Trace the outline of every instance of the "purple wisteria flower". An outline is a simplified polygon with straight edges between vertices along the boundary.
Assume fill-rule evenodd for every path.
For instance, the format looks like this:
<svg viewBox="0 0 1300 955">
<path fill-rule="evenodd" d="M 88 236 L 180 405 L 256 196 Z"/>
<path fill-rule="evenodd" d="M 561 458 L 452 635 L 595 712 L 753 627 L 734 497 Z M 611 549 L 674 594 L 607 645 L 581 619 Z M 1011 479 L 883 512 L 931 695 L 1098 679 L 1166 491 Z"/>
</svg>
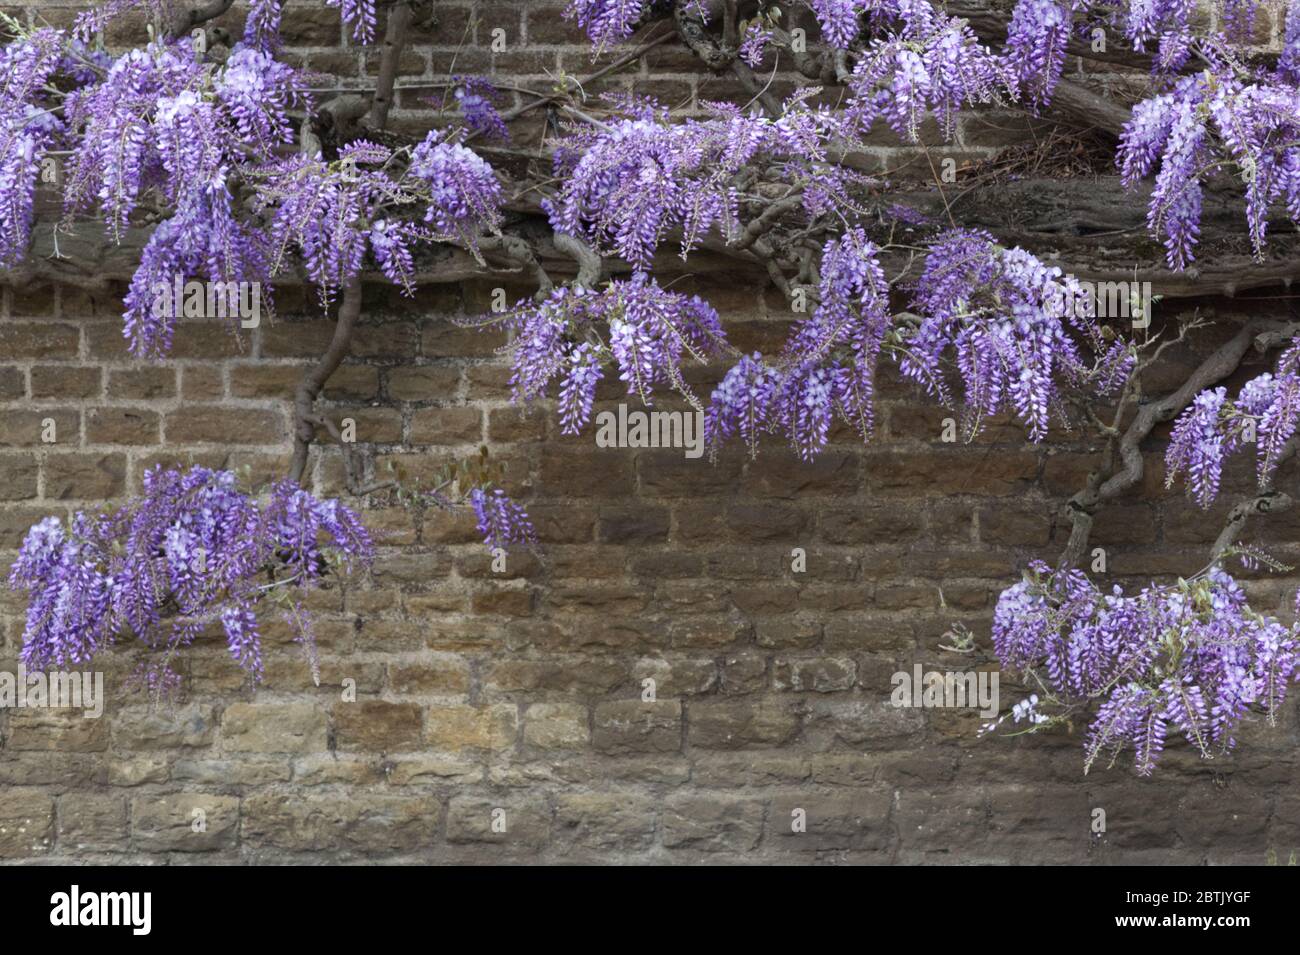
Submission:
<svg viewBox="0 0 1300 955">
<path fill-rule="evenodd" d="M 749 65 L 756 68 L 760 66 L 773 35 L 771 27 L 763 20 L 756 18 L 750 22 L 744 34 L 738 53 L 739 57 Z"/>
<path fill-rule="evenodd" d="M 133 634 L 162 655 L 159 666 L 166 670 L 172 653 L 190 643 L 208 622 L 220 622 L 233 660 L 258 680 L 263 668 L 256 610 L 263 602 L 318 585 L 333 563 L 345 569 L 367 566 L 374 546 L 358 515 L 337 501 L 318 499 L 290 482 L 276 483 L 264 500 L 239 490 L 234 473 L 195 467 L 186 471 L 157 468 L 145 472 L 142 493 L 114 512 L 95 515 L 78 512 L 67 528 L 56 518 L 47 518 L 29 530 L 9 577 L 10 587 L 27 592 L 29 603 L 21 659 L 34 669 L 85 663 L 123 634 Z"/>
<path fill-rule="evenodd" d="M 1017 0 L 1008 29 L 1003 62 L 1014 78 L 1022 98 L 1035 108 L 1040 108 L 1048 102 L 1060 78 L 1064 64 L 1074 10 L 1081 5 L 1079 0 Z"/>
<path fill-rule="evenodd" d="M 41 30 L 0 50 L 0 268 L 12 266 L 25 257 L 30 239 L 35 194 L 42 163 L 46 153 L 63 133 L 63 122 L 46 106 L 44 88 L 61 64 L 59 37 L 55 30 Z"/>
<path fill-rule="evenodd" d="M 861 17 L 869 5 L 865 0 L 808 0 L 808 4 L 816 16 L 822 35 L 829 44 L 840 49 L 847 49 L 858 36 L 861 30 Z"/>
<path fill-rule="evenodd" d="M 510 349 L 513 369 L 510 382 L 514 401 L 526 402 L 544 395 L 551 382 L 560 375 L 562 429 L 565 434 L 577 433 L 590 419 L 596 383 L 603 377 L 602 364 L 614 364 L 629 393 L 651 405 L 655 388 L 666 385 L 692 398 L 681 368 L 688 358 L 703 363 L 725 346 L 725 336 L 717 313 L 701 298 L 668 291 L 641 273 L 627 280 L 615 280 L 599 291 L 561 286 L 542 302 L 520 302 L 504 319 L 514 334 Z"/>
<path fill-rule="evenodd" d="M 425 219 L 441 237 L 457 238 L 473 248 L 482 230 L 498 230 L 500 223 L 501 187 L 490 165 L 475 153 L 458 143 L 439 142 L 433 132 L 413 150 L 409 173 L 429 190 L 429 199 Z"/>
<path fill-rule="evenodd" d="M 353 38 L 359 43 L 368 44 L 374 41 L 376 24 L 376 0 L 325 0 L 326 5 L 339 8 L 343 22 L 351 28 Z"/>
<path fill-rule="evenodd" d="M 1300 423 L 1300 343 L 1292 343 L 1279 358 L 1276 373 L 1266 373 L 1246 383 L 1235 400 L 1229 400 L 1224 386 L 1198 394 L 1175 423 L 1166 453 L 1167 487 L 1185 475 L 1189 495 L 1202 507 L 1209 507 L 1218 495 L 1223 465 L 1229 456 L 1252 443 L 1256 446 L 1258 479 L 1261 489 L 1268 486 L 1282 456 L 1293 443 Z"/>
<path fill-rule="evenodd" d="M 1225 164 L 1237 168 L 1245 185 L 1245 211 L 1249 237 L 1256 256 L 1262 258 L 1270 205 L 1283 200 L 1294 223 L 1300 220 L 1300 112 L 1293 80 L 1287 78 L 1285 56 L 1276 75 L 1242 75 L 1236 63 L 1210 55 L 1210 69 L 1176 80 L 1171 90 L 1136 104 L 1121 137 L 1119 163 L 1124 184 L 1131 186 L 1157 169 L 1148 212 L 1148 227 L 1165 245 L 1168 264 L 1173 269 L 1184 269 L 1193 259 L 1198 239 L 1204 181 Z"/>
<path fill-rule="evenodd" d="M 585 30 L 598 51 L 622 41 L 632 34 L 644 16 L 648 6 L 647 0 L 569 0 L 563 14 L 564 18 L 572 20 Z M 707 5 L 704 0 L 685 0 L 685 11 L 699 17 L 707 17 Z"/>
<path fill-rule="evenodd" d="M 1012 86 L 1011 73 L 977 39 L 967 23 L 938 11 L 928 0 L 894 0 L 873 10 L 873 19 L 892 23 L 886 35 L 875 40 L 857 63 L 850 78 L 849 114 L 864 130 L 882 116 L 902 139 L 916 143 L 922 119 L 932 111 L 949 139 L 954 132 L 957 110 L 969 105 L 994 102 L 1008 95 Z"/>
<path fill-rule="evenodd" d="M 524 510 L 499 489 L 473 488 L 467 497 L 477 517 L 477 526 L 486 546 L 493 549 L 506 549 L 516 545 L 531 546 L 536 544 L 536 535 L 532 524 Z"/>
<path fill-rule="evenodd" d="M 727 239 L 735 238 L 739 227 L 736 177 L 746 165 L 763 160 L 781 166 L 795 184 L 813 183 L 822 177 L 829 137 L 845 127 L 827 112 L 805 109 L 795 100 L 779 119 L 744 114 L 736 108 L 713 104 L 713 118 L 670 123 L 665 111 L 644 105 L 632 118 L 618 120 L 602 128 L 577 131 L 556 152 L 555 170 L 562 183 L 558 196 L 545 204 L 555 230 L 582 238 L 602 252 L 616 253 L 643 271 L 651 265 L 654 252 L 670 231 L 680 231 L 683 257 L 692 250 L 715 228 Z"/>
<path fill-rule="evenodd" d="M 1105 345 L 1094 315 L 1095 304 L 1081 284 L 1055 267 L 1048 267 L 1023 249 L 1002 249 L 988 234 L 975 230 L 960 230 L 942 235 L 931 248 L 917 286 L 916 306 L 923 316 L 922 324 L 906 341 L 900 362 L 902 372 L 942 400 L 948 400 L 947 386 L 936 370 L 950 346 L 954 351 L 974 434 L 983 419 L 1005 409 L 1013 411 L 1027 426 L 1031 440 L 1038 441 L 1046 436 L 1051 408 L 1058 398 L 1058 380 L 1095 395 L 1106 395 L 1128 376 L 1136 358 L 1124 341 Z"/>
<path fill-rule="evenodd" d="M 1273 721 L 1300 664 L 1300 631 L 1251 610 L 1238 583 L 1216 566 L 1203 575 L 1168 587 L 1150 587 L 1131 597 L 1117 587 L 1105 594 L 1077 570 L 1054 574 L 1042 563 L 1033 565 L 1025 580 L 1003 592 L 994 611 L 993 637 L 995 650 L 1004 668 L 1037 672 L 1060 714 L 1096 706 L 1085 744 L 1085 773 L 1103 753 L 1113 758 L 1131 746 L 1137 773 L 1147 776 L 1154 770 L 1170 732 L 1178 732 L 1205 758 L 1233 749 L 1233 729 L 1252 705 L 1260 708 Z"/>
<path fill-rule="evenodd" d="M 716 454 L 719 445 L 734 435 L 738 435 L 747 445 L 751 454 L 756 454 L 758 441 L 761 434 L 772 429 L 769 416 L 781 384 L 781 375 L 776 369 L 764 363 L 762 355 L 756 352 L 751 355 L 744 355 L 726 374 L 711 396 L 705 419 L 705 439 L 712 453 Z"/>
<path fill-rule="evenodd" d="M 491 82 L 483 77 L 463 77 L 458 80 L 453 94 L 464 119 L 465 125 L 470 131 L 503 141 L 509 140 L 509 132 L 497 107 L 501 94 Z"/>
</svg>

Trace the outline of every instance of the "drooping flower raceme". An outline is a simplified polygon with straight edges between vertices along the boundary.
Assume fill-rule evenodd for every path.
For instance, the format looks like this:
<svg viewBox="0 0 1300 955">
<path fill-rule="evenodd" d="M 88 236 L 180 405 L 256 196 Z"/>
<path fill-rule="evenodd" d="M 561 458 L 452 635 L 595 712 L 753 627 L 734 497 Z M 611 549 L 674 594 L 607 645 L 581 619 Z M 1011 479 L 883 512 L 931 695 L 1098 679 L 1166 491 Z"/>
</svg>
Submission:
<svg viewBox="0 0 1300 955">
<path fill-rule="evenodd" d="M 857 63 L 849 81 L 850 97 L 846 111 L 865 129 L 882 116 L 902 139 L 917 142 L 921 121 L 927 113 L 934 112 L 946 137 L 952 138 L 957 111 L 964 106 L 993 102 L 1010 92 L 1010 73 L 991 52 L 981 45 L 966 22 L 940 12 L 927 0 L 894 0 L 875 9 L 874 18 L 894 22 L 884 36 L 874 40 Z"/>
<path fill-rule="evenodd" d="M 46 108 L 43 88 L 60 65 L 61 54 L 56 31 L 43 29 L 25 40 L 11 44 L 0 51 L 0 268 L 16 264 L 26 253 L 30 239 L 35 193 L 45 153 L 63 132 L 63 123 Z"/>
<path fill-rule="evenodd" d="M 356 513 L 334 500 L 320 500 L 288 481 L 275 484 L 263 500 L 239 490 L 234 473 L 197 467 L 185 471 L 156 468 L 145 473 L 142 494 L 111 514 L 76 514 L 69 527 L 50 517 L 29 530 L 10 575 L 10 586 L 27 592 L 29 603 L 21 657 L 33 669 L 84 663 L 123 634 L 133 634 L 162 655 L 160 666 L 165 669 L 174 650 L 189 644 L 207 623 L 221 623 L 232 659 L 257 679 L 263 667 L 256 610 L 263 604 L 318 585 L 331 567 L 364 567 L 371 560 L 374 545 Z M 310 639 L 298 606 L 292 612 L 280 601 L 290 623 L 300 627 L 299 638 Z"/>
<path fill-rule="evenodd" d="M 469 492 L 468 499 L 477 519 L 477 528 L 486 546 L 492 549 L 507 549 L 515 545 L 530 546 L 536 544 L 536 535 L 532 524 L 524 510 L 499 489 L 474 488 Z"/>
<path fill-rule="evenodd" d="M 1237 169 L 1245 187 L 1245 211 L 1249 237 L 1256 256 L 1262 258 L 1270 204 L 1283 200 L 1293 221 L 1300 221 L 1300 95 L 1293 83 L 1266 76 L 1242 77 L 1234 64 L 1225 63 L 1177 81 L 1171 90 L 1136 104 L 1121 137 L 1119 161 L 1123 182 L 1130 186 L 1155 171 L 1155 180 L 1148 211 L 1149 230 L 1164 242 L 1169 267 L 1183 270 L 1193 259 L 1198 240 L 1204 181 L 1222 165 Z"/>
<path fill-rule="evenodd" d="M 1022 249 L 1000 249 L 988 234 L 975 230 L 958 230 L 942 237 L 933 244 L 917 286 L 916 306 L 925 319 L 908 339 L 900 363 L 904 375 L 924 385 L 933 394 L 947 401 L 947 385 L 935 372 L 947 348 L 953 347 L 974 432 L 985 417 L 1009 408 L 1026 424 L 1032 441 L 1046 436 L 1050 410 L 1057 396 L 1058 380 L 1094 394 L 1105 394 L 1126 378 L 1135 358 L 1123 339 L 1106 346 L 1095 318 L 1095 301 L 1074 278 L 1044 264 Z M 1089 346 L 1091 360 L 1080 346 Z"/>
<path fill-rule="evenodd" d="M 1175 423 L 1166 455 L 1167 486 L 1185 476 L 1189 495 L 1202 507 L 1209 507 L 1218 495 L 1223 465 L 1230 455 L 1251 444 L 1256 446 L 1258 479 L 1261 489 L 1270 485 L 1273 474 L 1282 456 L 1293 443 L 1300 420 L 1300 343 L 1292 343 L 1279 358 L 1276 373 L 1266 373 L 1246 383 L 1235 400 L 1228 400 L 1226 387 L 1210 389 L 1197 395 Z"/>
<path fill-rule="evenodd" d="M 432 133 L 412 153 L 410 175 L 428 188 L 429 198 L 425 221 L 431 224 L 439 237 L 458 238 L 473 247 L 482 229 L 497 229 L 500 221 L 501 188 L 490 166 L 480 157 L 462 145 L 437 141 Z"/>
<path fill-rule="evenodd" d="M 569 0 L 563 14 L 564 18 L 572 20 L 585 30 L 598 51 L 622 41 L 632 34 L 646 12 L 648 4 L 645 0 Z M 686 12 L 702 18 L 707 15 L 706 3 L 702 0 L 686 0 L 684 5 Z"/>
<path fill-rule="evenodd" d="M 1150 587 L 1128 597 L 1117 586 L 1107 595 L 1078 570 L 1055 574 L 1038 562 L 1022 582 L 1003 592 L 996 607 L 993 628 L 994 648 L 1004 668 L 1038 673 L 1047 698 L 1036 709 L 1049 723 L 1063 721 L 1076 712 L 1091 714 L 1091 725 L 1085 744 L 1085 773 L 1103 754 L 1112 758 L 1131 747 L 1137 772 L 1148 776 L 1155 767 L 1170 733 L 1181 733 L 1204 759 L 1229 750 L 1235 745 L 1234 729 L 1251 706 L 1260 708 L 1272 723 L 1300 664 L 1300 630 L 1253 611 L 1236 581 L 1216 566 L 1201 576 L 1169 587 Z"/>
<path fill-rule="evenodd" d="M 301 261 L 325 305 L 367 266 L 411 292 L 415 272 L 414 247 L 419 242 L 452 241 L 475 247 L 479 234 L 498 228 L 501 188 L 490 166 L 464 147 L 431 134 L 406 157 L 364 139 L 343 144 L 329 155 L 288 149 L 296 132 L 289 114 L 314 110 L 305 74 L 276 59 L 281 3 L 263 0 L 250 10 L 247 35 L 219 62 L 185 39 L 160 38 L 116 57 L 87 48 L 85 40 L 119 15 L 145 4 L 165 19 L 171 5 L 140 0 L 115 0 L 78 19 L 75 39 L 58 30 L 33 30 L 0 53 L 0 266 L 21 262 L 29 244 L 34 189 L 46 152 L 55 145 L 68 148 L 62 196 L 68 222 L 90 214 L 100 218 L 114 241 L 146 223 L 150 230 L 125 299 L 124 331 L 134 355 L 154 356 L 168 351 L 177 319 L 176 308 L 159 308 L 159 291 L 193 279 L 204 280 L 226 316 L 235 314 L 226 299 L 232 289 L 255 283 L 269 305 L 275 279 Z M 362 37 L 374 31 L 374 4 L 369 0 L 341 0 L 343 17 Z M 490 121 L 487 89 L 469 81 L 461 88 L 470 124 Z"/>
<path fill-rule="evenodd" d="M 497 108 L 500 93 L 490 81 L 483 77 L 461 77 L 453 93 L 468 130 L 504 141 L 509 139 L 509 132 Z"/>
<path fill-rule="evenodd" d="M 765 160 L 783 171 L 791 185 L 800 186 L 823 178 L 828 138 L 844 126 L 827 112 L 806 109 L 794 100 L 785 114 L 776 120 L 742 113 L 737 108 L 717 106 L 711 119 L 670 122 L 666 112 L 647 105 L 630 118 L 618 120 L 603 129 L 575 131 L 556 153 L 555 172 L 562 181 L 558 196 L 545 204 L 555 230 L 584 239 L 600 251 L 616 253 L 642 270 L 650 266 L 654 252 L 671 230 L 680 230 L 682 255 L 694 250 L 713 228 L 727 238 L 734 238 L 738 227 L 738 199 L 735 178 L 746 165 Z"/>
<path fill-rule="evenodd" d="M 726 345 L 718 314 L 700 298 L 667 291 L 641 273 L 628 280 L 615 280 L 599 291 L 565 287 L 557 289 L 542 303 L 520 303 L 505 319 L 515 338 L 509 347 L 514 371 L 510 380 L 514 400 L 524 402 L 543 396 L 554 378 L 561 377 L 562 433 L 575 434 L 589 421 L 597 382 L 603 377 L 602 364 L 614 364 L 628 391 L 650 405 L 656 388 L 666 385 L 693 400 L 682 373 L 683 362 L 690 358 L 702 363 Z"/>
</svg>

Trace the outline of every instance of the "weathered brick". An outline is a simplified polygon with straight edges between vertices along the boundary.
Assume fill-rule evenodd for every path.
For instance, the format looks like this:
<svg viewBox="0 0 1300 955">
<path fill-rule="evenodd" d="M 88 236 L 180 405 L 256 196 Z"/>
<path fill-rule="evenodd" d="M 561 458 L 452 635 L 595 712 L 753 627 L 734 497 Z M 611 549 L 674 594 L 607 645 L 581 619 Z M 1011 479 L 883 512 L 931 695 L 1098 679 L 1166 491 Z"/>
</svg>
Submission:
<svg viewBox="0 0 1300 955">
<path fill-rule="evenodd" d="M 340 749 L 379 752 L 406 751 L 421 748 L 423 708 L 413 703 L 393 703 L 375 700 L 364 700 L 353 703 L 342 703 L 335 706 L 333 713 L 336 737 Z"/>
<path fill-rule="evenodd" d="M 702 852 L 745 853 L 755 848 L 762 836 L 763 818 L 763 805 L 760 801 L 738 797 L 703 795 L 686 795 L 669 798 L 662 811 L 662 843 L 669 849 L 687 849 Z"/>
<path fill-rule="evenodd" d="M 546 843 L 550 830 L 550 821 L 544 804 L 514 800 L 499 800 L 476 797 L 455 796 L 450 801 L 447 812 L 447 840 L 452 843 L 493 843 L 515 847 L 537 848 Z"/>
<path fill-rule="evenodd" d="M 193 792 L 163 795 L 136 796 L 131 801 L 131 848 L 147 852 L 204 852 L 234 848 L 240 827 L 240 800 L 234 797 Z"/>
<path fill-rule="evenodd" d="M 44 489 L 46 498 L 55 500 L 76 499 L 104 499 L 119 496 L 125 492 L 126 460 L 125 454 L 109 453 L 105 454 L 52 454 L 46 457 L 44 464 Z"/>
<path fill-rule="evenodd" d="M 433 705 L 427 709 L 425 727 L 425 741 L 433 749 L 453 752 L 468 749 L 503 750 L 514 745 L 517 728 L 517 707 L 507 704 L 493 704 L 481 707 L 462 705 Z"/>
<path fill-rule="evenodd" d="M 227 751 L 268 753 L 297 752 L 318 752 L 326 749 L 328 720 L 325 712 L 314 704 L 235 703 L 226 707 L 221 718 L 222 745 Z"/>
<path fill-rule="evenodd" d="M 601 703 L 595 707 L 593 745 L 596 750 L 612 755 L 623 755 L 651 752 L 666 753 L 679 751 L 681 747 L 682 705 L 677 701 L 663 701 L 647 702 L 638 699 Z"/>
<path fill-rule="evenodd" d="M 121 408 L 107 407 L 90 409 L 86 416 L 87 441 L 92 444 L 139 445 L 157 445 L 160 440 L 160 415 L 155 412 L 134 408 Z"/>
<path fill-rule="evenodd" d="M 50 849 L 53 839 L 54 801 L 51 796 L 40 790 L 8 788 L 0 804 L 0 859 L 22 859 L 46 854 Z"/>
<path fill-rule="evenodd" d="M 95 851 L 122 851 L 128 847 L 130 835 L 126 800 L 119 794 L 69 793 L 60 798 L 58 809 L 58 839 L 61 850 L 72 854 Z"/>
<path fill-rule="evenodd" d="M 278 444 L 285 438 L 284 422 L 279 414 L 265 410 L 219 406 L 192 406 L 168 413 L 163 422 L 165 440 L 170 444 L 189 444 L 200 443 L 260 445 Z"/>
<path fill-rule="evenodd" d="M 216 734 L 216 722 L 213 718 L 213 709 L 209 704 L 193 703 L 189 706 L 172 709 L 132 706 L 113 713 L 113 745 L 124 750 L 185 750 L 192 747 L 208 746 Z"/>
<path fill-rule="evenodd" d="M 77 326 L 69 324 L 16 322 L 0 322 L 0 353 L 10 360 L 33 359 L 43 360 L 76 358 L 79 347 L 80 335 Z"/>
<path fill-rule="evenodd" d="M 568 703 L 535 703 L 524 711 L 524 742 L 542 749 L 575 749 L 585 747 L 590 739 L 587 707 L 578 704 Z"/>
<path fill-rule="evenodd" d="M 31 368 L 31 396 L 37 399 L 84 399 L 98 396 L 102 390 L 102 369 L 96 366 L 40 365 Z"/>
<path fill-rule="evenodd" d="M 634 790 L 623 792 L 577 793 L 557 799 L 553 843 L 565 849 L 578 846 L 602 852 L 634 852 L 651 847 L 656 829 L 657 807 L 656 801 Z"/>
<path fill-rule="evenodd" d="M 240 834 L 243 844 L 260 849 L 272 848 L 295 852 L 345 852 L 361 854 L 414 851 L 432 844 L 439 827 L 442 812 L 440 804 L 432 797 L 420 795 L 405 796 L 362 793 L 322 796 L 305 795 L 286 798 L 284 794 L 272 792 L 252 795 L 244 799 Z"/>
<path fill-rule="evenodd" d="M 798 731 L 800 723 L 798 713 L 787 703 L 778 699 L 768 701 L 694 702 L 689 705 L 687 713 L 689 745 L 710 749 L 735 749 L 777 746 L 789 742 Z"/>
</svg>

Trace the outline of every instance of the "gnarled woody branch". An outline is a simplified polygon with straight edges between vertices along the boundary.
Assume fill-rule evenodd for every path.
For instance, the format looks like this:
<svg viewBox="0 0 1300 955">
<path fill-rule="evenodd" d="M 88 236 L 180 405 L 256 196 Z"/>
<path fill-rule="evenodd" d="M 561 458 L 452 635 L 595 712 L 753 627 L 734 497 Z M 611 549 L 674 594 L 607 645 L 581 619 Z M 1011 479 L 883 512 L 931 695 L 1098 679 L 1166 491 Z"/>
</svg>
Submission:
<svg viewBox="0 0 1300 955">
<path fill-rule="evenodd" d="M 294 408 L 295 416 L 294 450 L 289 471 L 289 478 L 300 485 L 304 480 L 310 447 L 315 435 L 315 403 L 326 382 L 342 362 L 350 349 L 351 339 L 360 314 L 362 299 L 362 286 L 360 278 L 356 278 L 346 286 L 343 292 L 330 345 L 314 366 L 305 374 L 296 391 Z"/>
<path fill-rule="evenodd" d="M 1275 489 L 1274 484 L 1277 468 L 1296 454 L 1297 441 L 1294 435 L 1283 447 L 1274 460 L 1274 468 L 1262 483 L 1259 492 L 1240 501 L 1232 508 L 1223 528 L 1213 544 L 1210 555 L 1211 562 L 1218 562 L 1228 550 L 1234 546 L 1240 538 L 1249 520 L 1253 516 L 1279 512 L 1290 507 L 1295 502 L 1291 496 Z"/>
<path fill-rule="evenodd" d="M 1231 339 L 1204 360 L 1177 390 L 1140 407 L 1133 421 L 1107 454 L 1102 467 L 1090 474 L 1085 488 L 1074 496 L 1065 507 L 1072 523 L 1070 537 L 1058 563 L 1058 570 L 1077 567 L 1086 551 L 1095 512 L 1101 504 L 1113 499 L 1140 481 L 1144 474 L 1142 444 L 1158 424 L 1172 419 L 1191 403 L 1197 394 L 1233 373 L 1260 332 L 1268 329 L 1272 323 L 1250 321 Z"/>
<path fill-rule="evenodd" d="M 294 401 L 294 447 L 288 478 L 301 485 L 305 477 L 310 447 L 320 420 L 314 413 L 315 404 L 326 382 L 342 362 L 350 349 L 352 336 L 360 315 L 362 300 L 362 281 L 358 275 L 344 288 L 331 341 L 327 350 L 299 383 Z M 389 10 L 376 86 L 367 117 L 369 128 L 379 131 L 387 124 L 400 58 L 406 42 L 412 15 L 410 3 L 400 2 Z M 354 494 L 363 491 L 355 483 L 359 479 L 355 462 L 348 460 L 347 467 L 349 488 Z M 343 447 L 347 455 L 350 449 Z"/>
</svg>

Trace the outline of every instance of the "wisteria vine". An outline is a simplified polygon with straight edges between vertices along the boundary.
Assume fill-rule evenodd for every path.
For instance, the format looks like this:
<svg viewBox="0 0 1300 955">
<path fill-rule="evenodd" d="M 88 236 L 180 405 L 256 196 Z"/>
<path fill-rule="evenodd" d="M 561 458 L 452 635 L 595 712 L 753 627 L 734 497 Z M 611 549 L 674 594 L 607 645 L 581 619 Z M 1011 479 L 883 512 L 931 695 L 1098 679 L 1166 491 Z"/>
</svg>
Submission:
<svg viewBox="0 0 1300 955">
<path fill-rule="evenodd" d="M 1300 227 L 1300 0 L 1290 0 L 1274 55 L 1250 49 L 1255 0 L 1227 0 L 1210 30 L 1186 0 L 1017 0 L 997 38 L 930 0 L 807 0 L 824 52 L 812 61 L 775 4 L 723 5 L 724 15 L 702 0 L 569 0 L 562 13 L 589 37 L 597 57 L 634 38 L 643 25 L 669 18 L 688 48 L 749 91 L 743 102 L 704 102 L 687 118 L 653 101 L 620 94 L 597 101 L 564 76 L 505 115 L 506 96 L 484 77 L 449 77 L 436 130 L 410 138 L 384 130 L 409 5 L 389 9 L 388 59 L 365 122 L 339 141 L 331 89 L 281 57 L 282 0 L 251 0 L 241 36 L 218 56 L 188 35 L 189 13 L 170 0 L 106 0 L 64 29 L 2 21 L 12 39 L 0 52 L 0 269 L 31 265 L 39 184 L 53 162 L 62 188 L 62 231 L 91 220 L 114 243 L 143 232 L 143 248 L 124 301 L 124 334 L 135 357 L 166 355 L 177 332 L 177 314 L 157 308 L 157 288 L 197 277 L 226 295 L 241 282 L 273 287 L 293 275 L 314 285 L 321 308 L 358 311 L 360 282 L 376 273 L 413 295 L 435 246 L 455 246 L 483 270 L 501 265 L 538 277 L 538 293 L 492 319 L 508 329 L 512 396 L 521 403 L 556 396 L 561 433 L 577 434 L 592 421 L 601 382 L 611 379 L 646 406 L 672 392 L 701 415 L 712 452 L 737 439 L 754 456 L 765 438 L 779 435 L 805 461 L 825 451 L 839 422 L 869 441 L 876 429 L 878 378 L 886 365 L 944 406 L 960 408 L 968 440 L 996 415 L 1013 417 L 1036 443 L 1055 425 L 1095 425 L 1078 407 L 1128 399 L 1143 346 L 1098 313 L 1084 285 L 1042 256 L 955 221 L 945 194 L 946 227 L 906 206 L 879 202 L 889 184 L 852 166 L 882 125 L 903 143 L 926 144 L 931 123 L 951 142 L 963 111 L 993 103 L 1044 116 L 1064 84 L 1068 57 L 1109 29 L 1151 63 L 1151 88 L 1119 133 L 1118 172 L 1128 188 L 1150 186 L 1147 225 L 1173 271 L 1194 267 L 1208 194 L 1228 184 L 1241 194 L 1248 246 L 1259 259 L 1283 216 Z M 169 658 L 210 623 L 222 626 L 232 658 L 256 677 L 263 670 L 256 610 L 276 599 L 311 639 L 296 593 L 320 583 L 333 563 L 365 564 L 373 548 L 356 512 L 281 481 L 262 499 L 239 490 L 229 473 L 149 471 L 140 496 L 114 513 L 39 523 L 27 536 L 10 581 L 30 595 L 23 661 L 36 668 L 83 661 L 128 632 Z M 1004 666 L 1032 673 L 1040 686 L 1012 715 L 1038 728 L 1088 713 L 1085 766 L 1131 746 L 1139 773 L 1151 772 L 1170 733 L 1181 733 L 1204 757 L 1227 750 L 1251 707 L 1273 718 L 1296 668 L 1296 629 L 1252 611 L 1216 553 L 1206 570 L 1176 585 L 1107 595 L 1074 568 L 1036 566 L 998 601 L 993 645 Z M 1218 496 L 1225 459 L 1253 444 L 1262 494 L 1292 450 L 1300 417 L 1300 352 L 1294 344 L 1233 398 L 1217 384 L 1180 406 L 1167 453 L 1168 474 L 1205 507 Z M 798 317 L 775 354 L 736 348 L 714 306 L 659 276 L 659 257 L 670 246 L 682 257 L 726 253 L 763 267 Z M 489 547 L 533 546 L 537 537 L 525 510 L 487 480 L 457 488 Z M 546 104 L 551 180 L 520 189 L 494 156 L 539 159 L 511 140 L 508 117 Z M 519 221 L 530 202 L 548 221 L 555 251 L 575 257 L 580 278 L 557 285 Z M 356 43 L 378 40 L 380 13 L 374 0 L 326 0 Z M 153 24 L 147 45 L 111 53 L 101 36 L 123 14 L 144 11 Z M 791 64 L 817 83 L 780 97 L 756 73 Z M 296 411 L 309 436 L 328 367 Z M 694 362 L 715 376 L 706 393 L 686 367 Z M 912 263 L 898 276 L 886 264 L 902 252 Z"/>
</svg>

